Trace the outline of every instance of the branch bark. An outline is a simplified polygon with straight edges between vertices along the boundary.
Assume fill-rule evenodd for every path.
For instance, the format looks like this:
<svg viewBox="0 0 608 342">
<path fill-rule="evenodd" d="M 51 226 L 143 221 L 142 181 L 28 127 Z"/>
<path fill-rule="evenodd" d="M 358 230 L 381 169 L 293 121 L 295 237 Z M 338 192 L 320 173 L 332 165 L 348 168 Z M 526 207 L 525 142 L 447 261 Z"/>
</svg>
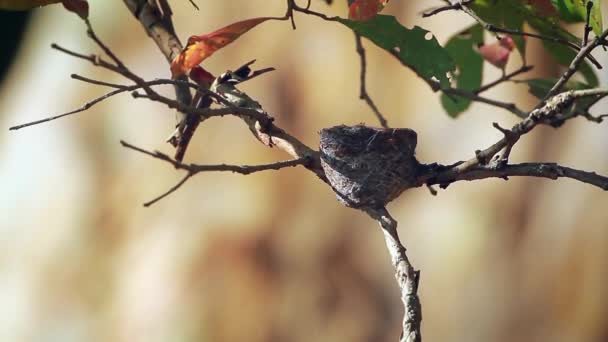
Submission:
<svg viewBox="0 0 608 342">
<path fill-rule="evenodd" d="M 183 47 L 175 32 L 171 17 L 171 10 L 166 0 L 160 0 L 161 4 L 159 9 L 156 2 L 150 2 L 146 0 L 123 0 L 125 4 L 130 11 L 141 24 L 148 35 L 156 44 L 169 63 L 182 51 Z M 192 94 L 187 86 L 177 84 L 174 85 L 177 101 L 183 105 L 191 105 L 192 101 Z M 177 127 L 178 126 L 175 138 L 179 144 L 184 130 L 186 122 L 191 121 L 189 115 L 179 111 Z M 183 75 L 176 80 L 187 81 L 187 76 Z"/>
<path fill-rule="evenodd" d="M 420 272 L 414 269 L 407 256 L 406 249 L 401 242 L 397 230 L 397 221 L 393 219 L 385 208 L 376 209 L 367 207 L 364 211 L 379 223 L 382 229 L 385 241 L 395 272 L 395 278 L 400 289 L 401 297 L 404 307 L 404 316 L 402 326 L 402 333 L 399 340 L 401 342 L 418 342 L 422 341 L 421 328 L 422 317 L 420 300 L 417 293 L 419 281 Z"/>
</svg>

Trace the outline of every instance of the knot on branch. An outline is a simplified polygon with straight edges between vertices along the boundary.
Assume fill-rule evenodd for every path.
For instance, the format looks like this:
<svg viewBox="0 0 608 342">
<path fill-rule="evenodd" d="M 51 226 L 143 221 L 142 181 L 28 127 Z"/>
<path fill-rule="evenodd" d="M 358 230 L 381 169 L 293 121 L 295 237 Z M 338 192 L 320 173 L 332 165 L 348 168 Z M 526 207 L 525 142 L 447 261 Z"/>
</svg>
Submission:
<svg viewBox="0 0 608 342">
<path fill-rule="evenodd" d="M 320 137 L 321 164 L 328 179 L 339 200 L 345 205 L 356 208 L 367 207 L 375 208 L 382 207 L 407 189 L 416 186 L 416 176 L 420 165 L 415 156 L 415 150 L 417 142 L 417 135 L 415 131 L 406 128 L 396 129 L 373 128 L 362 125 L 352 126 L 341 125 L 321 130 Z"/>
</svg>

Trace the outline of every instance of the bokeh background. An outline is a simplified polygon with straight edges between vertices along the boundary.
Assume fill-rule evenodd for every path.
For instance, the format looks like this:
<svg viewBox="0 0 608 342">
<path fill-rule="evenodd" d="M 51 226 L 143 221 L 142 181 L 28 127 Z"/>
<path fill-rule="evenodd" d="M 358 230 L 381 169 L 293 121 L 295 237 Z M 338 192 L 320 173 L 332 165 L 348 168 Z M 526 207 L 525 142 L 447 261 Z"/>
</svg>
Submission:
<svg viewBox="0 0 608 342">
<path fill-rule="evenodd" d="M 402 305 L 379 227 L 365 215 L 339 205 L 328 187 L 301 168 L 243 176 L 230 174 L 200 174 L 168 198 L 147 209 L 141 204 L 166 190 L 183 176 L 169 165 L 120 147 L 119 140 L 170 153 L 173 149 L 164 142 L 174 126 L 174 113 L 164 106 L 121 95 L 75 116 L 11 133 L 7 127 L 73 109 L 107 90 L 69 79 L 71 72 L 116 83 L 122 79 L 49 48 L 52 42 L 87 53 L 100 52 L 86 37 L 84 23 L 58 5 L 33 11 L 11 65 L 0 86 L 0 341 L 394 341 L 399 336 Z M 423 336 L 430 341 L 608 341 L 608 194 L 578 182 L 514 178 L 457 183 L 433 198 L 426 189 L 411 190 L 389 205 L 412 261 L 422 272 L 420 292 L 423 308 Z M 311 146 L 317 146 L 319 129 L 339 124 L 376 123 L 368 107 L 358 99 L 359 63 L 352 34 L 345 27 L 297 14 L 297 31 L 287 22 L 267 22 L 204 62 L 206 68 L 216 74 L 255 58 L 257 67 L 275 66 L 278 70 L 242 86 L 275 116 L 278 123 Z M 439 106 L 438 95 L 387 54 L 367 43 L 369 59 L 368 90 L 393 126 L 414 128 L 419 134 L 418 159 L 446 163 L 470 157 L 475 149 L 486 147 L 501 136 L 491 125 L 492 121 L 507 127 L 516 121 L 512 114 L 479 104 L 454 121 Z M 557 130 L 541 126 L 519 143 L 512 156 L 513 161 L 552 161 L 608 175 L 608 127 L 576 119 Z M 132 69 L 146 78 L 169 77 L 169 66 L 121 1 L 91 1 L 91 18 L 98 33 Z M 206 121 L 199 130 L 186 157 L 188 162 L 258 164 L 288 158 L 285 154 L 259 145 L 239 120 L 228 117 Z M 196 12 L 187 1 L 172 1 L 175 23 L 182 40 L 245 18 L 284 14 L 284 1 L 253 0 L 197 1 L 202 10 Z M 432 31 L 441 42 L 472 21 L 460 13 L 447 13 L 423 20 L 419 12 L 440 1 L 392 1 L 385 10 L 407 26 L 420 25 Z M 529 41 L 534 76 L 555 76 L 560 70 L 535 41 Z M 489 94 L 528 108 L 535 103 L 524 87 L 505 85 Z M 340 1 L 331 7 L 315 0 L 312 8 L 334 15 L 346 15 L 346 5 Z M 486 66 L 486 81 L 499 76 L 499 70 Z M 593 110 L 597 114 L 608 113 L 605 100 Z M 608 54 L 600 53 L 597 59 L 608 66 Z M 608 81 L 607 72 L 600 73 L 604 86 Z M 512 58 L 510 68 L 518 67 L 518 58 Z"/>
</svg>

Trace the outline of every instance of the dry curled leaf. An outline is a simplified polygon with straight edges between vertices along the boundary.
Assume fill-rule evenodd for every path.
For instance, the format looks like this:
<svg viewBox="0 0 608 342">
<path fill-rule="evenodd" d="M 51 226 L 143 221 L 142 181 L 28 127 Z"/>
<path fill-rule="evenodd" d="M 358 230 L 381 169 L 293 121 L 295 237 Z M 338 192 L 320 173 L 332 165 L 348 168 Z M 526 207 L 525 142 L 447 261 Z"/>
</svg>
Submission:
<svg viewBox="0 0 608 342">
<path fill-rule="evenodd" d="M 171 70 L 173 77 L 185 74 L 191 69 L 199 64 L 205 59 L 210 56 L 216 51 L 229 44 L 248 31 L 259 24 L 270 19 L 276 19 L 271 17 L 260 17 L 238 22 L 232 24 L 211 33 L 197 36 L 191 36 L 188 40 L 187 46 L 183 50 L 171 63 Z"/>
</svg>

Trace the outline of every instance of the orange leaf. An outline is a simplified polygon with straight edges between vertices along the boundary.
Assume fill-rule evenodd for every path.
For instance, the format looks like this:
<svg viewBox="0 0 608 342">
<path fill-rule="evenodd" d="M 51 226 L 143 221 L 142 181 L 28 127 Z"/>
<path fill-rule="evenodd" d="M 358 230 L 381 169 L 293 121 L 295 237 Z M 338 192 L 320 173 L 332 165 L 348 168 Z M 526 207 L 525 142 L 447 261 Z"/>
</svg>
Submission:
<svg viewBox="0 0 608 342">
<path fill-rule="evenodd" d="M 349 19 L 360 21 L 366 21 L 371 19 L 379 13 L 385 6 L 389 0 L 349 0 Z"/>
<path fill-rule="evenodd" d="M 234 23 L 230 25 L 208 34 L 197 36 L 191 36 L 188 40 L 187 46 L 184 49 L 171 63 L 171 69 L 173 77 L 185 74 L 192 68 L 199 64 L 205 59 L 210 56 L 216 51 L 222 48 L 235 40 L 243 34 L 264 21 L 276 18 L 266 17 L 260 17 Z"/>
<path fill-rule="evenodd" d="M 87 0 L 62 0 L 62 4 L 66 9 L 79 15 L 83 20 L 88 18 L 89 12 L 89 6 Z"/>
</svg>

